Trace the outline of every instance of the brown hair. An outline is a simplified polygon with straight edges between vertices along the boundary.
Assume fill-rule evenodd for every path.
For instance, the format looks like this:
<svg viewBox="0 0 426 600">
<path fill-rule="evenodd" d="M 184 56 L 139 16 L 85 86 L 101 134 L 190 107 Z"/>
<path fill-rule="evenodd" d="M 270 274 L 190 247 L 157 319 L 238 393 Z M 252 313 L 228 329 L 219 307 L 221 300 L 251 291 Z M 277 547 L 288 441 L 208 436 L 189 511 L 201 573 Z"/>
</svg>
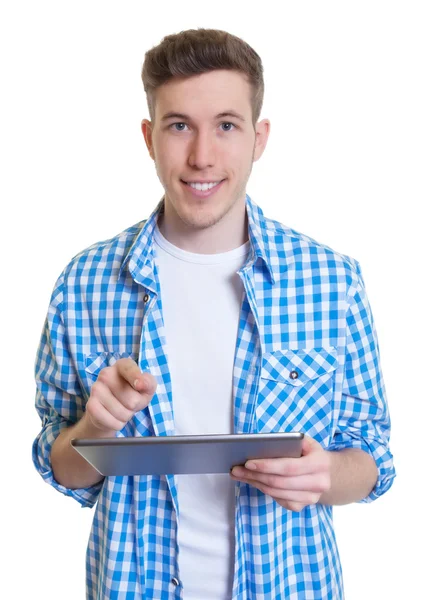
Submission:
<svg viewBox="0 0 426 600">
<path fill-rule="evenodd" d="M 251 46 L 241 39 L 225 31 L 220 30 L 199 28 L 184 31 L 164 37 L 160 44 L 147 51 L 142 69 L 142 82 L 146 93 L 149 113 L 153 122 L 155 118 L 155 89 L 174 77 L 188 77 L 219 69 L 235 70 L 247 76 L 252 91 L 251 98 L 253 126 L 258 121 L 263 103 L 264 90 L 263 69 L 261 59 Z"/>
</svg>

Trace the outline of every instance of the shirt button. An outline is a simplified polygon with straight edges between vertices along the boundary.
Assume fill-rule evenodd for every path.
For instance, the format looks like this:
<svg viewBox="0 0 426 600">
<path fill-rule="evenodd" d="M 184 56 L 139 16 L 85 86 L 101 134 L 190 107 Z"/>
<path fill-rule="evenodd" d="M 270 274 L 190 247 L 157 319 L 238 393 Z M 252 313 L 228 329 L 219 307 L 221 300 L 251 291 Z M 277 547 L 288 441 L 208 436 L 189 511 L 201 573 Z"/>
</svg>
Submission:
<svg viewBox="0 0 426 600">
<path fill-rule="evenodd" d="M 291 379 L 295 380 L 296 379 L 299 377 L 299 373 L 295 370 L 294 370 L 290 372 L 290 375 Z"/>
<path fill-rule="evenodd" d="M 145 294 L 143 298 L 144 303 L 148 302 L 149 298 L 149 295 L 147 294 Z"/>
<path fill-rule="evenodd" d="M 171 580 L 171 583 L 176 586 L 178 586 L 180 584 L 179 580 L 175 577 L 174 576 Z"/>
</svg>

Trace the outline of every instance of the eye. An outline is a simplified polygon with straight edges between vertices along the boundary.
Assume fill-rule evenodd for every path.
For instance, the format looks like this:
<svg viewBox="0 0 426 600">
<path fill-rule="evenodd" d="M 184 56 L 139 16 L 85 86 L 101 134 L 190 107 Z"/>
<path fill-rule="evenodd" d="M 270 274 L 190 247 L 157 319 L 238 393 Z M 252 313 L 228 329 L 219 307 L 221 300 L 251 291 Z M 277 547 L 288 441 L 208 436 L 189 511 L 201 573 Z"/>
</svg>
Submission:
<svg viewBox="0 0 426 600">
<path fill-rule="evenodd" d="M 234 127 L 236 126 L 232 123 L 228 122 L 224 122 L 220 124 L 222 125 L 220 126 L 230 126 L 232 127 L 230 128 L 227 128 L 223 130 L 225 131 L 230 131 L 232 130 L 231 128 L 236 128 Z"/>
<path fill-rule="evenodd" d="M 177 122 L 179 123 L 172 123 L 170 126 L 170 128 L 174 128 L 176 126 L 182 126 L 180 125 L 186 126 L 186 124 L 182 122 Z M 183 129 L 181 128 L 177 128 L 176 131 L 183 131 Z"/>
</svg>

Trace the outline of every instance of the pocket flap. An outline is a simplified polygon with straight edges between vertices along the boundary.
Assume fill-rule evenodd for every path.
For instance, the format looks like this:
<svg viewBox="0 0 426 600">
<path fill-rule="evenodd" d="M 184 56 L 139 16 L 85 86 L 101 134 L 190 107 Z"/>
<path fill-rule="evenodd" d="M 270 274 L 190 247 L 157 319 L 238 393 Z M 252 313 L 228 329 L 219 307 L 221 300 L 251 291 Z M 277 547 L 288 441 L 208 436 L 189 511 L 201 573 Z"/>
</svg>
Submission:
<svg viewBox="0 0 426 600">
<path fill-rule="evenodd" d="M 301 349 L 283 349 L 273 352 L 265 353 L 262 360 L 261 378 L 288 383 L 294 386 L 303 386 L 307 381 L 312 380 L 336 370 L 338 364 L 337 349 L 333 347 L 322 347 L 324 348 Z"/>
<path fill-rule="evenodd" d="M 112 366 L 118 360 L 122 358 L 126 358 L 130 357 L 137 362 L 137 357 L 134 353 L 128 352 L 96 352 L 85 356 L 85 371 L 91 375 L 95 376 L 104 368 L 108 366 Z"/>
</svg>

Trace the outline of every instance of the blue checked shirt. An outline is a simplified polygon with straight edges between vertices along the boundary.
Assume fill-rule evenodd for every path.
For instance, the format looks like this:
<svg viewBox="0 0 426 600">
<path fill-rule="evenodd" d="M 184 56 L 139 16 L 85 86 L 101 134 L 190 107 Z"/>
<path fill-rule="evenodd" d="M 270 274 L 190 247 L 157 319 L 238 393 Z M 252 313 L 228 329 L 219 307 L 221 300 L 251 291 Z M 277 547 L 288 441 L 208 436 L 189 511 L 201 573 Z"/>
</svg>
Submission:
<svg viewBox="0 0 426 600">
<path fill-rule="evenodd" d="M 185 582 L 179 582 L 177 529 L 180 518 L 175 476 L 106 477 L 102 483 L 83 489 L 65 489 L 54 478 L 50 461 L 51 447 L 60 431 L 81 419 L 91 388 L 101 369 L 123 357 L 132 357 L 142 369 L 154 375 L 159 385 L 149 406 L 138 413 L 116 436 L 174 435 L 172 383 L 168 367 L 160 287 L 152 235 L 163 205 L 163 198 L 147 221 L 143 221 L 111 239 L 92 246 L 77 255 L 63 271 L 54 289 L 36 360 L 37 408 L 43 426 L 33 445 L 33 463 L 45 481 L 86 507 L 96 506 L 87 552 L 87 599 L 183 599 Z M 389 489 L 395 475 L 389 446 L 390 421 L 379 360 L 378 341 L 359 263 L 265 216 L 259 207 L 246 195 L 251 253 L 239 273 L 245 289 L 240 316 L 233 375 L 234 433 L 300 431 L 316 439 L 325 449 L 361 448 L 375 458 L 379 474 L 377 484 L 364 502 L 371 502 Z M 333 526 L 332 506 L 310 505 L 298 513 L 284 509 L 270 497 L 243 482 L 235 484 L 235 555 L 233 600 L 273 599 L 336 600 L 343 598 L 342 574 Z M 212 314 L 212 325 L 221 316 Z"/>
</svg>

